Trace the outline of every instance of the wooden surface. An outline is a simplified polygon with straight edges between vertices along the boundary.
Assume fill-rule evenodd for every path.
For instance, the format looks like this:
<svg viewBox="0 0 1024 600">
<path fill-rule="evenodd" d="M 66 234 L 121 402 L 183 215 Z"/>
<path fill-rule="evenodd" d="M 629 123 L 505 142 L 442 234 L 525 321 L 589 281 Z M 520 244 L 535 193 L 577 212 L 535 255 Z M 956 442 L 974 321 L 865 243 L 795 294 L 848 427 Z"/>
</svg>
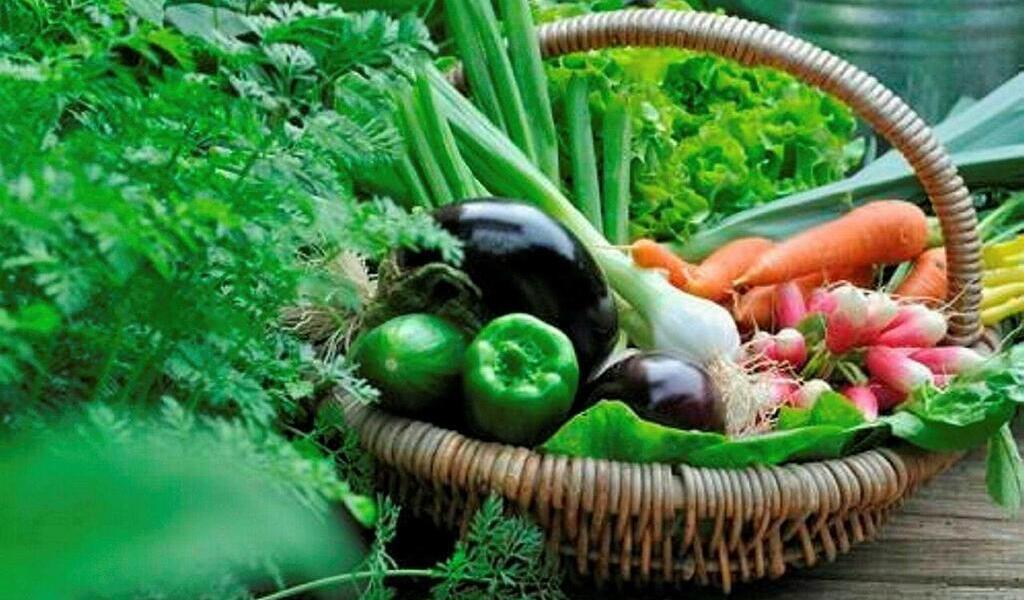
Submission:
<svg viewBox="0 0 1024 600">
<path fill-rule="evenodd" d="M 889 598 L 904 600 L 939 599 L 990 600 L 1024 600 L 1024 518 L 1008 519 L 989 501 L 984 488 L 984 451 L 977 451 L 919 491 L 883 528 L 880 540 L 857 547 L 834 563 L 806 570 L 789 572 L 784 578 L 773 582 L 739 585 L 728 598 L 732 600 L 843 600 Z M 645 600 L 654 598 L 721 599 L 722 594 L 686 588 L 641 594 L 630 590 L 607 590 L 598 594 L 581 590 L 571 593 L 572 599 L 607 598 Z"/>
</svg>

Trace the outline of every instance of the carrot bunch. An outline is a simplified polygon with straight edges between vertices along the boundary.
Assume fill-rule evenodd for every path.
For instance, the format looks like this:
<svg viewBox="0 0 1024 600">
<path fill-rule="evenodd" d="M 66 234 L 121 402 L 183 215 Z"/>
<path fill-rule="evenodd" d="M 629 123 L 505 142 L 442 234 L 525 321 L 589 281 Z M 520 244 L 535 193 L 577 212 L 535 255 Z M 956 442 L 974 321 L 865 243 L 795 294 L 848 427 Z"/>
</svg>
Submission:
<svg viewBox="0 0 1024 600">
<path fill-rule="evenodd" d="M 945 283 L 944 255 L 940 258 L 937 252 L 924 252 L 928 237 L 928 224 L 925 215 L 915 204 L 899 201 L 876 201 L 857 208 L 841 218 L 814 228 L 779 243 L 756 237 L 738 239 L 720 248 L 699 265 L 688 263 L 663 246 L 650 240 L 639 240 L 630 247 L 637 266 L 664 270 L 673 285 L 689 293 L 729 305 L 736 321 L 746 329 L 773 329 L 781 285 L 790 283 L 789 293 L 799 292 L 807 301 L 812 290 L 833 283 L 846 282 L 865 287 L 872 285 L 875 265 L 900 263 L 919 257 L 920 268 L 915 268 L 907 279 L 904 295 L 944 297 Z M 939 265 L 931 269 L 922 268 L 938 261 Z"/>
</svg>

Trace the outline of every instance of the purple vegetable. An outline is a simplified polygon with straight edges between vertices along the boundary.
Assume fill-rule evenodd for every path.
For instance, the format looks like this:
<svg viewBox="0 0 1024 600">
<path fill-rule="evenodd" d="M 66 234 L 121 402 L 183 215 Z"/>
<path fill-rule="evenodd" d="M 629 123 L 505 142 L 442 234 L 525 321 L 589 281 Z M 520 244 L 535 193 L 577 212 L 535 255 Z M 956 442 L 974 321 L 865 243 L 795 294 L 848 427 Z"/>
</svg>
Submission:
<svg viewBox="0 0 1024 600">
<path fill-rule="evenodd" d="M 646 352 L 632 355 L 613 364 L 596 378 L 586 396 L 584 408 L 602 400 L 621 400 L 630 406 L 641 418 L 674 428 L 725 431 L 725 413 L 724 406 L 707 373 L 701 366 L 669 352 Z"/>
</svg>

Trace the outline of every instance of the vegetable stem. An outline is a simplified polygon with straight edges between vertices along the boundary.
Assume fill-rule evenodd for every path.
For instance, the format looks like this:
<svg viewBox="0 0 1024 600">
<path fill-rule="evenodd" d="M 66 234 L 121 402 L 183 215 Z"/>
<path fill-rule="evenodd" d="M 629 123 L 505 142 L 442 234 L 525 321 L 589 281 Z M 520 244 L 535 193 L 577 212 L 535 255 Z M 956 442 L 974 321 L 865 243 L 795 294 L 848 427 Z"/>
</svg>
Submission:
<svg viewBox="0 0 1024 600">
<path fill-rule="evenodd" d="M 460 154 L 453 134 L 446 119 L 442 118 L 438 112 L 434 92 L 424 74 L 419 73 L 415 79 L 413 97 L 418 121 L 425 130 L 427 139 L 447 182 L 453 200 L 458 201 L 474 196 L 478 191 L 478 186 Z"/>
<path fill-rule="evenodd" d="M 445 12 L 450 29 L 458 51 L 474 102 L 492 123 L 502 131 L 507 131 L 495 86 L 487 67 L 487 62 L 482 43 L 474 28 L 472 18 L 468 11 L 468 0 L 445 0 Z"/>
<path fill-rule="evenodd" d="M 621 245 L 629 243 L 628 227 L 630 192 L 630 170 L 632 155 L 631 145 L 632 135 L 630 113 L 625 99 L 617 95 L 605 111 L 603 127 L 603 217 L 605 237 L 613 244 Z"/>
<path fill-rule="evenodd" d="M 589 90 L 587 80 L 582 77 L 574 76 L 567 86 L 565 112 L 568 124 L 573 187 L 575 204 L 589 221 L 599 230 L 603 227 L 600 202 L 600 193 L 589 103 Z"/>
<path fill-rule="evenodd" d="M 408 209 L 417 206 L 428 208 L 432 207 L 430 197 L 409 155 L 406 153 L 396 165 L 401 179 L 407 187 L 412 200 L 411 207 L 409 202 L 404 202 L 404 207 Z"/>
<path fill-rule="evenodd" d="M 559 181 L 558 141 L 553 117 L 546 75 L 542 61 L 539 43 L 528 0 L 500 0 L 500 8 L 507 34 L 512 67 L 532 131 L 535 154 L 535 162 L 552 181 Z"/>
<path fill-rule="evenodd" d="M 449 204 L 453 201 L 453 196 L 433 148 L 428 140 L 424 125 L 417 114 L 417 108 L 414 103 L 412 89 L 401 89 L 396 96 L 403 133 L 410 151 L 419 167 L 433 198 L 435 206 Z"/>
<path fill-rule="evenodd" d="M 521 96 L 513 72 L 509 57 L 500 34 L 498 23 L 490 0 L 470 0 L 466 2 L 471 21 L 478 33 L 488 68 L 497 93 L 497 98 L 509 136 L 531 161 L 538 164 L 531 130 Z"/>
<path fill-rule="evenodd" d="M 330 576 L 310 581 L 278 591 L 268 595 L 258 597 L 257 600 L 278 600 L 295 596 L 307 591 L 369 579 L 376 574 L 372 571 L 361 571 Z M 433 569 L 396 569 L 384 572 L 387 578 L 439 578 L 444 575 Z"/>
</svg>

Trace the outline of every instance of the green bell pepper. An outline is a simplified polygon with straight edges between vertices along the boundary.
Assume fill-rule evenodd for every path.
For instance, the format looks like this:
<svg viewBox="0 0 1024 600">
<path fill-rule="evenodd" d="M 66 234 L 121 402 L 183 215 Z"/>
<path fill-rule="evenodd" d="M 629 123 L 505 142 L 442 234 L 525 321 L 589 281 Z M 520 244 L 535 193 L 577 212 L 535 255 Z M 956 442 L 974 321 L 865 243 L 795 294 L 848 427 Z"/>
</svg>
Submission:
<svg viewBox="0 0 1024 600">
<path fill-rule="evenodd" d="M 573 403 L 579 380 L 579 369 L 572 343 L 563 332 L 531 315 L 514 313 L 493 320 L 481 330 L 466 352 L 463 379 L 469 425 L 478 434 L 510 444 L 531 445 L 540 441 L 565 419 Z"/>
</svg>

